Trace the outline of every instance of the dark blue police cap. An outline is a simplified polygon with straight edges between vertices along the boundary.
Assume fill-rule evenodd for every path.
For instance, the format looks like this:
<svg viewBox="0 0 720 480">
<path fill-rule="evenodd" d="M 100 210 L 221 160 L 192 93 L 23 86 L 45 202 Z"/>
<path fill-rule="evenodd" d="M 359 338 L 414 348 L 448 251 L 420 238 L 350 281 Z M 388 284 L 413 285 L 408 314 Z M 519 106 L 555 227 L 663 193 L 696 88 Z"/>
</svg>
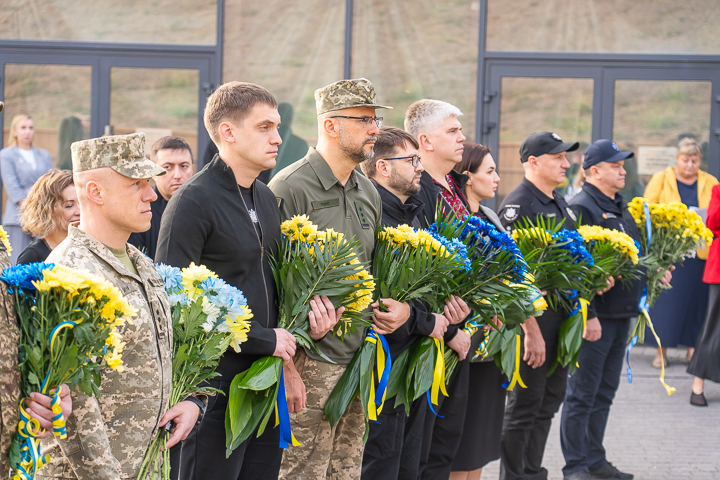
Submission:
<svg viewBox="0 0 720 480">
<path fill-rule="evenodd" d="M 579 142 L 563 142 L 560 136 L 553 132 L 536 132 L 527 137 L 522 144 L 520 149 L 521 163 L 527 162 L 530 156 L 538 157 L 545 154 L 554 154 L 573 151 L 579 148 Z"/>
<path fill-rule="evenodd" d="M 583 169 L 587 169 L 594 165 L 603 162 L 609 162 L 614 163 L 634 156 L 634 153 L 630 151 L 620 151 L 619 147 L 613 141 L 605 139 L 599 139 L 594 142 L 586 149 L 583 164 Z"/>
</svg>

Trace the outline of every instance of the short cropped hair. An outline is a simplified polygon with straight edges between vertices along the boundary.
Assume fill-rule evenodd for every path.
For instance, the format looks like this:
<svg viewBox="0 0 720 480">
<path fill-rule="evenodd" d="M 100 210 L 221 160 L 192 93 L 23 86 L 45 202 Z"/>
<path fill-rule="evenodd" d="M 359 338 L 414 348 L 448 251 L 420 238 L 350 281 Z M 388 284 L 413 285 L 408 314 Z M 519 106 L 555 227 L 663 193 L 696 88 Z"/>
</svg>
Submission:
<svg viewBox="0 0 720 480">
<path fill-rule="evenodd" d="M 219 125 L 225 120 L 230 120 L 236 124 L 241 123 L 249 114 L 252 108 L 258 104 L 264 104 L 277 109 L 277 102 L 274 96 L 262 86 L 245 82 L 232 81 L 224 84 L 217 88 L 208 98 L 204 113 L 204 125 L 215 145 L 220 146 L 220 136 L 218 130 Z"/>
<path fill-rule="evenodd" d="M 59 229 L 61 226 L 58 222 L 64 200 L 62 193 L 68 186 L 74 185 L 72 172 L 68 170 L 52 170 L 40 177 L 30 189 L 24 203 L 20 208 L 21 213 L 20 222 L 24 231 L 33 236 L 41 238 Z"/>
<path fill-rule="evenodd" d="M 702 158 L 702 151 L 700 147 L 695 140 L 689 137 L 686 137 L 679 141 L 678 150 L 676 158 L 681 155 L 692 156 L 698 156 Z"/>
<path fill-rule="evenodd" d="M 185 150 L 190 153 L 191 161 L 193 161 L 193 154 L 190 145 L 186 141 L 181 138 L 173 136 L 165 136 L 157 140 L 152 146 L 150 152 L 150 158 L 153 162 L 157 162 L 157 153 L 161 150 Z"/>
<path fill-rule="evenodd" d="M 411 144 L 415 149 L 419 148 L 418 141 L 406 131 L 396 127 L 382 127 L 375 142 L 374 149 L 374 154 L 372 158 L 361 162 L 361 168 L 363 172 L 367 177 L 372 178 L 377 174 L 376 164 L 377 160 L 388 158 L 392 158 L 400 148 Z"/>
<path fill-rule="evenodd" d="M 476 173 L 481 166 L 486 156 L 491 153 L 491 149 L 488 146 L 476 143 L 465 143 L 461 162 L 455 165 L 454 169 L 461 173 L 467 171 L 471 173 Z"/>
<path fill-rule="evenodd" d="M 453 116 L 458 117 L 464 114 L 457 107 L 444 101 L 428 99 L 422 99 L 411 104 L 406 111 L 404 123 L 405 130 L 417 138 L 423 133 L 427 133 L 441 126 L 447 117 Z"/>
</svg>

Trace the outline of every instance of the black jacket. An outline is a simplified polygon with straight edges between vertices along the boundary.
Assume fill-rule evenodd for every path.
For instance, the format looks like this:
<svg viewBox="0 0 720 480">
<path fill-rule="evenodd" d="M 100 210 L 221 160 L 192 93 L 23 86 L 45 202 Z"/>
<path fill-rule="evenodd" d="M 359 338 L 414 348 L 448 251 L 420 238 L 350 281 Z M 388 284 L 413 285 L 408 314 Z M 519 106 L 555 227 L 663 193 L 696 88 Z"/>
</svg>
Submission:
<svg viewBox="0 0 720 480">
<path fill-rule="evenodd" d="M 156 188 L 155 191 L 158 198 L 151 203 L 151 208 L 152 216 L 150 229 L 145 232 L 131 234 L 128 243 L 132 244 L 149 257 L 154 260 L 155 258 L 157 245 L 162 217 L 168 203 Z"/>
<path fill-rule="evenodd" d="M 273 329 L 277 323 L 277 293 L 269 259 L 270 255 L 276 256 L 280 238 L 280 216 L 275 196 L 265 184 L 256 180 L 251 190 L 262 233 L 261 238 L 258 237 L 232 171 L 217 154 L 211 162 L 182 186 L 169 201 L 161 225 L 157 249 L 157 262 L 183 268 L 193 262 L 211 269 L 221 278 L 242 291 L 253 314 L 247 342 L 242 344 L 242 354 L 229 349 L 221 360 L 217 369 L 222 381 L 232 381 L 235 375 L 245 370 L 258 358 L 274 354 L 276 339 Z"/>
<path fill-rule="evenodd" d="M 433 314 L 428 312 L 420 302 L 412 302 L 410 316 L 404 324 L 392 333 L 386 336 L 391 356 L 394 359 L 414 342 L 418 337 L 431 335 L 436 322 Z M 405 204 L 396 196 L 373 180 L 371 180 L 382 200 L 382 226 L 397 227 L 402 224 L 407 224 L 416 229 L 420 228 L 420 221 L 417 214 L 422 211 L 423 205 L 416 197 L 410 197 Z"/>
<path fill-rule="evenodd" d="M 435 219 L 438 200 L 442 202 L 443 211 L 447 212 L 452 211 L 451 207 L 445 201 L 440 194 L 442 187 L 435 183 L 431 176 L 423 170 L 421 178 L 421 191 L 412 197 L 421 202 L 424 206 L 419 216 L 422 227 L 425 228 L 434 223 Z M 456 193 L 470 213 L 470 208 L 464 193 L 464 189 L 469 177 L 466 175 L 452 170 L 449 175 L 457 188 Z"/>
<path fill-rule="evenodd" d="M 581 224 L 588 225 L 595 225 L 610 229 L 614 229 L 630 235 L 635 240 L 640 240 L 640 233 L 634 220 L 627 207 L 627 203 L 621 195 L 617 193 L 614 200 L 610 198 L 593 185 L 586 182 L 579 193 L 571 200 L 570 205 L 577 213 Z M 620 281 L 603 295 L 597 295 L 593 303 L 599 319 L 625 319 L 637 315 L 639 302 L 645 283 L 644 271 L 642 278 L 634 281 Z"/>
</svg>

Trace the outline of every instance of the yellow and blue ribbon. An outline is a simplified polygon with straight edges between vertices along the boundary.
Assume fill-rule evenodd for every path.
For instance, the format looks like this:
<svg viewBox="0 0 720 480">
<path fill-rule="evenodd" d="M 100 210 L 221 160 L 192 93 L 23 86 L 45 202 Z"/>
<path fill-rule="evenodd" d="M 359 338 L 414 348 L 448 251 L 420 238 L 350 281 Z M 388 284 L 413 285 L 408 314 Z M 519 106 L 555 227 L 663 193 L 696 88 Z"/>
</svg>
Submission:
<svg viewBox="0 0 720 480">
<path fill-rule="evenodd" d="M 365 341 L 376 345 L 376 362 L 379 379 L 377 389 L 375 387 L 375 369 L 373 368 L 370 380 L 370 398 L 368 402 L 368 418 L 373 421 L 377 422 L 377 419 L 383 408 L 392 364 L 388 342 L 383 335 L 376 333 L 371 327 L 366 334 Z M 378 346 L 378 339 L 380 343 Z"/>
<path fill-rule="evenodd" d="M 285 388 L 284 383 L 284 368 L 281 367 L 281 372 L 277 397 L 275 405 L 275 414 L 276 420 L 275 427 L 280 426 L 280 436 L 279 447 L 285 449 L 289 448 L 290 443 L 294 446 L 300 446 L 301 444 L 294 436 L 291 428 Z"/>
<path fill-rule="evenodd" d="M 438 414 L 432 405 L 438 405 L 440 392 L 447 397 L 449 396 L 445 386 L 445 374 L 444 349 L 444 341 L 434 338 L 435 347 L 437 352 L 432 384 L 430 389 L 426 393 L 430 409 L 437 417 L 444 418 Z"/>
<path fill-rule="evenodd" d="M 24 403 L 24 398 L 19 406 L 20 414 L 20 420 L 18 426 L 18 434 L 23 445 L 21 449 L 21 463 L 12 467 L 11 480 L 33 480 L 38 472 L 50 459 L 49 455 L 41 455 L 39 436 L 43 433 L 37 420 L 30 417 L 23 407 Z M 48 385 L 50 370 L 48 370 L 42 383 L 40 393 L 47 394 L 51 397 L 51 408 L 53 412 L 53 435 L 62 439 L 67 437 L 65 421 L 60 401 L 60 387 L 50 389 Z M 74 328 L 78 323 L 71 321 L 66 321 L 55 326 L 51 332 L 49 339 L 50 353 L 54 350 L 59 334 L 66 328 Z"/>
</svg>

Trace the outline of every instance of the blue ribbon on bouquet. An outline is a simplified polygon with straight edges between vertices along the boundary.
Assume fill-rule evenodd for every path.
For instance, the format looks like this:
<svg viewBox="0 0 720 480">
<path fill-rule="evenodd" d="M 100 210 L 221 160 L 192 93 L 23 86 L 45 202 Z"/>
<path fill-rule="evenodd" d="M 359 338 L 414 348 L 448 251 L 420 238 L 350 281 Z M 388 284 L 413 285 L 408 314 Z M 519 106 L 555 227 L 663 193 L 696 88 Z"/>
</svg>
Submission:
<svg viewBox="0 0 720 480">
<path fill-rule="evenodd" d="M 645 219 L 647 239 L 648 251 L 651 244 L 652 238 L 652 225 L 648 202 L 643 202 L 643 207 Z M 630 364 L 630 352 L 634 346 L 638 343 L 639 338 L 636 334 L 630 341 L 626 351 L 627 375 L 628 383 L 632 383 L 632 372 Z M 645 286 L 643 293 L 639 302 L 638 309 L 638 314 L 646 314 L 649 309 L 647 302 L 647 286 Z"/>
<path fill-rule="evenodd" d="M 392 362 L 390 354 L 389 346 L 384 336 L 375 332 L 372 328 L 369 328 L 365 337 L 365 341 L 375 344 L 380 348 L 376 348 L 376 360 L 379 378 L 377 389 L 375 391 L 374 381 L 375 375 L 374 370 L 371 376 L 370 393 L 372 403 L 368 405 L 368 416 L 370 420 L 377 421 L 377 417 L 381 412 L 384 404 L 390 372 L 392 367 Z M 377 345 L 378 339 L 381 345 Z"/>
<path fill-rule="evenodd" d="M 302 445 L 294 436 L 291 429 L 288 406 L 286 397 L 286 393 L 284 383 L 284 370 L 281 366 L 281 376 L 280 376 L 278 393 L 275 407 L 276 421 L 276 426 L 280 426 L 280 436 L 279 447 L 284 449 L 288 448 L 291 443 L 294 446 Z"/>
</svg>

